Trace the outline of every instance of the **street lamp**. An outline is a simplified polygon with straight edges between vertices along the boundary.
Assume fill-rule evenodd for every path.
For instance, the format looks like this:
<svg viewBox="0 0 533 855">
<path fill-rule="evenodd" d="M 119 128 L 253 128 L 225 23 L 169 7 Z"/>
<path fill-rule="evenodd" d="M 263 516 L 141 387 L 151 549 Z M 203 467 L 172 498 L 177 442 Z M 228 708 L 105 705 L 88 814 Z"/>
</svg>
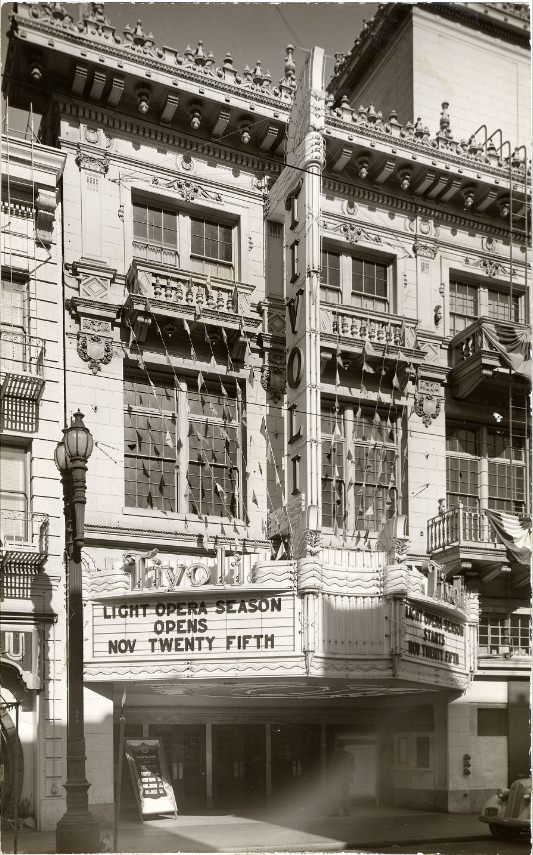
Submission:
<svg viewBox="0 0 533 855">
<path fill-rule="evenodd" d="M 63 440 L 58 443 L 54 455 L 56 465 L 60 472 L 63 491 L 67 569 L 67 677 L 68 683 L 67 750 L 66 811 L 57 824 L 56 833 L 56 851 L 60 853 L 96 852 L 100 850 L 100 833 L 98 821 L 88 810 L 88 783 L 85 773 L 85 758 L 83 680 L 83 617 L 81 552 L 84 541 L 84 519 L 85 515 L 87 462 L 93 450 L 93 437 L 83 421 L 83 415 L 79 410 L 73 416 L 70 427 L 63 430 Z"/>
</svg>

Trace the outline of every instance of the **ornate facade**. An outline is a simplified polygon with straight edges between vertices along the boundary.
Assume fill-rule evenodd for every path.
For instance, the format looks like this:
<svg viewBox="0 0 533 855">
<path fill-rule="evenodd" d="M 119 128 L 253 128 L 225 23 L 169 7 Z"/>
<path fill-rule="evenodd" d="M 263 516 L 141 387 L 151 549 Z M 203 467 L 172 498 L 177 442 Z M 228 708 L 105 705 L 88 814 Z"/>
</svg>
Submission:
<svg viewBox="0 0 533 855">
<path fill-rule="evenodd" d="M 62 165 L 62 282 L 54 292 L 64 327 L 64 374 L 55 408 L 58 435 L 63 393 L 67 417 L 81 407 L 96 443 L 89 465 L 84 559 L 86 728 L 91 807 L 105 817 L 112 811 L 119 709 L 126 691 L 126 734 L 163 740 L 180 809 L 226 808 L 268 802 L 287 789 L 303 800 L 323 786 L 334 750 L 346 745 L 362 770 L 351 796 L 445 811 L 473 810 L 527 758 L 527 680 L 530 661 L 526 516 L 529 510 L 527 394 L 529 329 L 527 311 L 529 173 L 525 152 L 481 134 L 462 141 L 453 133 L 453 103 L 442 102 L 440 114 L 402 120 L 374 105 L 354 107 L 350 95 L 324 80 L 324 52 L 318 47 L 298 68 L 289 45 L 279 84 L 258 65 L 238 71 L 229 53 L 219 65 L 202 44 L 182 52 L 157 46 L 139 23 L 119 34 L 97 3 L 77 23 L 62 4 L 18 4 L 12 16 L 5 88 L 11 104 L 41 112 L 41 150 Z M 35 755 L 58 758 L 38 768 L 30 785 L 39 824 L 51 828 L 63 812 L 64 708 L 35 705 Z M 51 190 L 43 185 L 36 206 L 36 229 L 53 236 Z M 32 568 L 34 580 L 64 575 L 59 549 Z M 526 552 L 518 556 L 503 540 L 509 520 L 522 527 Z M 32 591 L 6 601 L 19 613 L 34 602 Z M 60 628 L 66 620 L 60 603 L 53 601 Z M 31 455 L 42 435 L 32 435 Z M 41 670 L 43 685 L 55 679 Z"/>
</svg>

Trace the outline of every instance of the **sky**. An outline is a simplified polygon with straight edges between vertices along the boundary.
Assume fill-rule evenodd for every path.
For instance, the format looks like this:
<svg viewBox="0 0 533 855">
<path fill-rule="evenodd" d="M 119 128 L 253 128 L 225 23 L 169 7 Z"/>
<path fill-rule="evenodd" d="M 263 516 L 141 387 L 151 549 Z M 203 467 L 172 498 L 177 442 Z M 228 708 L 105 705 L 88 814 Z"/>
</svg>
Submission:
<svg viewBox="0 0 533 855">
<path fill-rule="evenodd" d="M 282 78 L 286 44 L 296 45 L 295 58 L 298 67 L 304 55 L 302 49 L 320 45 L 327 55 L 326 82 L 332 76 L 335 52 L 349 52 L 365 18 L 370 19 L 377 9 L 377 4 L 352 2 L 284 3 L 218 2 L 105 3 L 105 12 L 120 36 L 126 23 L 132 26 L 140 19 L 146 33 L 152 32 L 157 46 L 164 45 L 177 49 L 181 53 L 189 44 L 194 48 L 199 40 L 203 41 L 205 51 L 212 50 L 217 65 L 221 65 L 228 49 L 234 60 L 234 67 L 241 71 L 247 62 L 252 68 L 260 59 L 263 71 L 270 70 L 275 84 Z M 8 16 L 13 3 L 2 3 L 2 56 L 5 56 L 6 33 L 9 26 Z M 66 4 L 76 21 L 80 19 L 83 3 Z"/>
</svg>

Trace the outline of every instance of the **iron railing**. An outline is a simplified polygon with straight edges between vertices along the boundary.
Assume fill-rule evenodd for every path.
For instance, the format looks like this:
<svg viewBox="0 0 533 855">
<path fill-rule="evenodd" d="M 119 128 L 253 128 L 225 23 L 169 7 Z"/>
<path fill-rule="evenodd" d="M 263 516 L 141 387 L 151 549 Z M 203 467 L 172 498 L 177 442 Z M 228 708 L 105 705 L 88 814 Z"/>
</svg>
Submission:
<svg viewBox="0 0 533 855">
<path fill-rule="evenodd" d="M 329 334 L 355 340 L 379 344 L 386 344 L 412 348 L 416 348 L 416 330 L 417 322 L 387 313 L 374 312 L 363 309 L 335 306 L 321 303 L 321 333 Z"/>
<path fill-rule="evenodd" d="M 46 559 L 48 552 L 48 537 L 49 519 L 48 515 L 41 513 L 33 513 L 27 511 L 0 509 L 0 553 L 2 557 L 2 562 L 19 560 L 23 563 L 41 563 Z"/>
</svg>

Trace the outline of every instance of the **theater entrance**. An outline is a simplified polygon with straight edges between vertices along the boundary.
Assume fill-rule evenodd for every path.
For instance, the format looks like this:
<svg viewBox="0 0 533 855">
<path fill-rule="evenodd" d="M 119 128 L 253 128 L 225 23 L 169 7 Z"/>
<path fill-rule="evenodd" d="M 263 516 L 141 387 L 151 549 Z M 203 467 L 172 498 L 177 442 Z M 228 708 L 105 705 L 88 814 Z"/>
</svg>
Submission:
<svg viewBox="0 0 533 855">
<path fill-rule="evenodd" d="M 212 730 L 213 760 L 213 805 L 217 809 L 256 807 L 264 804 L 266 795 L 265 725 L 213 725 Z"/>
<path fill-rule="evenodd" d="M 316 724 L 304 725 L 272 724 L 272 794 L 275 801 L 287 799 L 298 801 L 310 795 L 315 785 L 319 787 L 320 777 L 320 725 Z"/>
</svg>

